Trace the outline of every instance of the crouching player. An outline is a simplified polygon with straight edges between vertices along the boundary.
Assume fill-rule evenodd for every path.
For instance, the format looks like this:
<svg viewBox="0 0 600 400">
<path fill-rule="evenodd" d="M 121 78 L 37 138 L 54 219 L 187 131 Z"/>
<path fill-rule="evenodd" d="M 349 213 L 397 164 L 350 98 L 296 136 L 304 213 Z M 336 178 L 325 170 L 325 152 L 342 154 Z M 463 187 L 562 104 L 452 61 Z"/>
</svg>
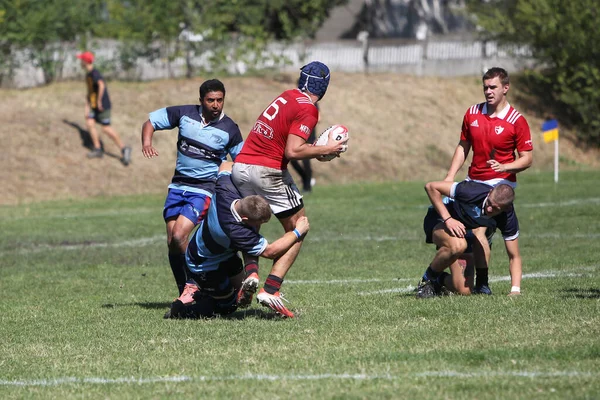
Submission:
<svg viewBox="0 0 600 400">
<path fill-rule="evenodd" d="M 231 163 L 225 161 L 220 167 L 213 198 L 207 215 L 193 235 L 186 251 L 187 275 L 187 282 L 181 296 L 173 302 L 164 318 L 205 318 L 233 312 L 239 307 L 247 307 L 251 302 L 258 285 L 257 274 L 258 270 L 257 257 L 275 259 L 287 251 L 310 230 L 308 220 L 305 216 L 298 219 L 294 228 L 272 243 L 268 243 L 258 232 L 261 225 L 269 221 L 272 209 L 263 197 L 256 195 L 243 198 L 231 180 Z M 246 268 L 238 255 L 238 250 L 243 253 Z"/>
<path fill-rule="evenodd" d="M 467 229 L 465 236 L 467 244 L 467 248 L 449 268 L 450 273 L 443 272 L 438 280 L 440 284 L 439 294 L 456 293 L 463 295 L 478 294 L 492 295 L 488 280 L 488 269 L 486 264 L 484 268 L 474 268 L 485 263 L 484 252 L 479 243 L 479 239 L 475 235 L 471 229 Z M 435 226 L 443 220 L 431 205 L 423 221 L 426 243 L 433 244 L 432 234 Z M 488 228 L 485 231 L 486 238 L 489 248 L 491 248 L 493 236 L 495 232 L 495 228 Z M 447 205 L 453 201 L 446 197 L 443 202 Z M 477 279 L 477 284 L 475 284 L 475 275 Z M 437 246 L 435 250 L 440 250 Z"/>
<path fill-rule="evenodd" d="M 442 286 L 446 283 L 460 294 L 470 294 L 471 290 L 457 274 L 449 281 L 443 271 L 453 265 L 454 271 L 461 272 L 457 261 L 467 250 L 467 230 L 482 227 L 493 229 L 497 228 L 502 232 L 509 261 L 512 285 L 511 294 L 519 294 L 522 271 L 522 262 L 518 245 L 519 228 L 516 214 L 513 207 L 514 191 L 509 185 L 502 184 L 495 187 L 479 182 L 465 181 L 459 183 L 440 181 L 428 183 L 425 188 L 437 215 L 433 223 L 429 223 L 425 233 L 438 248 L 435 256 L 419 284 L 417 291 L 417 298 L 426 298 L 435 296 L 440 293 Z M 481 239 L 477 238 L 473 243 L 484 248 L 487 243 L 480 243 Z M 443 196 L 448 196 L 453 202 L 444 203 Z"/>
</svg>

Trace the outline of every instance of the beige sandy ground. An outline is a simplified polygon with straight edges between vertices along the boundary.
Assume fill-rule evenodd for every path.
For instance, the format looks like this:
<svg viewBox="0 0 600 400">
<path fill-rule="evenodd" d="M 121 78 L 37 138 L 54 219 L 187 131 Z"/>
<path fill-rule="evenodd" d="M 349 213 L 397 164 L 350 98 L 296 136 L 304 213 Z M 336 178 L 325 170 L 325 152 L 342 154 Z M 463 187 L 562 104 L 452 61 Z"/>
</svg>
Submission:
<svg viewBox="0 0 600 400">
<path fill-rule="evenodd" d="M 156 132 L 154 144 L 161 156 L 150 160 L 142 157 L 140 136 L 141 126 L 150 111 L 169 105 L 197 103 L 199 86 L 206 77 L 189 80 L 176 80 L 139 83 L 109 82 L 109 89 L 113 103 L 113 126 L 133 148 L 132 164 L 125 168 L 117 159 L 118 149 L 107 137 L 102 137 L 109 156 L 91 160 L 86 158 L 88 138 L 84 123 L 84 81 L 60 83 L 27 90 L 0 90 L 0 176 L 1 188 L 0 205 L 37 202 L 43 200 L 81 198 L 100 195 L 165 193 L 175 165 L 177 130 Z M 349 128 L 351 135 L 349 151 L 341 158 L 328 163 L 313 162 L 318 185 L 359 181 L 409 180 L 423 181 L 443 178 L 458 140 L 462 116 L 470 105 L 483 100 L 479 77 L 445 79 L 388 74 L 334 74 L 330 88 L 321 105 L 322 118 L 318 131 L 339 122 Z M 240 126 L 245 136 L 255 119 L 276 95 L 293 85 L 295 77 L 280 76 L 267 78 L 222 78 L 227 90 L 225 110 Z M 526 116 L 531 126 L 535 149 L 533 170 L 553 170 L 554 145 L 543 143 L 540 127 L 542 120 L 531 110 L 520 108 L 516 101 L 515 106 Z M 560 168 L 600 168 L 599 151 L 584 151 L 563 138 L 560 152 L 564 162 Z M 509 100 L 518 89 L 513 87 Z"/>
</svg>

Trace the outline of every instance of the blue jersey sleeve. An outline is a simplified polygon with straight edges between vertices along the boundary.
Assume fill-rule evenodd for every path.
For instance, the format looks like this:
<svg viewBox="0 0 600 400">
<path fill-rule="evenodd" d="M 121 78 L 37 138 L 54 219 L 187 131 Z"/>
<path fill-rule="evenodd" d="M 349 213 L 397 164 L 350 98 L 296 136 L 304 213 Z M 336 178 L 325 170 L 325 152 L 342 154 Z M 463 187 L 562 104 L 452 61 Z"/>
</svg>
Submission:
<svg viewBox="0 0 600 400">
<path fill-rule="evenodd" d="M 231 241 L 231 247 L 240 251 L 256 256 L 260 256 L 266 248 L 268 244 L 267 240 L 259 234 L 252 228 L 243 224 L 232 226 L 229 233 L 229 237 Z"/>
<path fill-rule="evenodd" d="M 500 230 L 505 241 L 515 240 L 519 235 L 519 225 L 517 216 L 513 205 L 508 210 L 493 218 L 496 220 L 497 226 Z"/>
<path fill-rule="evenodd" d="M 150 113 L 149 118 L 155 130 L 165 130 L 172 129 L 179 126 L 179 122 L 181 117 L 181 106 L 173 106 L 159 109 Z"/>
</svg>

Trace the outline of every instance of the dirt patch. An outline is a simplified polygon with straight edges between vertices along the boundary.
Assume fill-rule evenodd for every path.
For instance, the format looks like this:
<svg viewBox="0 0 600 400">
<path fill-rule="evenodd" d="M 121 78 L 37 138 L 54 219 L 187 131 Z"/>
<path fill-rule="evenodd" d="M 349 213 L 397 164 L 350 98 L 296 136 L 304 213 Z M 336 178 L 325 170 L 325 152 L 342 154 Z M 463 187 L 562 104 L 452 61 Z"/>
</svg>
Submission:
<svg viewBox="0 0 600 400">
<path fill-rule="evenodd" d="M 82 198 L 103 195 L 165 193 L 175 166 L 177 130 L 156 132 L 153 140 L 160 156 L 149 161 L 141 155 L 141 126 L 150 111 L 170 105 L 197 103 L 199 86 L 205 78 L 188 80 L 168 80 L 140 83 L 108 82 L 113 106 L 113 126 L 134 149 L 131 166 L 125 167 L 119 162 L 118 150 L 108 137 L 102 137 L 108 155 L 103 158 L 90 160 L 85 158 L 90 144 L 84 121 L 84 82 L 67 82 L 26 90 L 0 90 L 1 125 L 0 177 L 3 188 L 0 205 L 26 203 L 55 199 Z M 317 184 L 365 181 L 426 180 L 443 178 L 458 140 L 462 116 L 469 106 L 483 100 L 478 77 L 444 79 L 393 74 L 365 74 L 334 73 L 331 85 L 321 104 L 321 121 L 319 131 L 337 122 L 349 127 L 351 136 L 349 152 L 330 163 L 313 162 Z M 294 77 L 280 76 L 276 78 L 223 78 L 227 90 L 225 112 L 237 122 L 245 136 L 255 119 L 275 96 L 293 85 Z M 535 149 L 533 170 L 552 170 L 554 145 L 542 143 L 541 119 L 523 109 L 531 127 Z M 583 150 L 563 138 L 560 151 L 564 168 L 600 168 L 598 150 Z"/>
</svg>

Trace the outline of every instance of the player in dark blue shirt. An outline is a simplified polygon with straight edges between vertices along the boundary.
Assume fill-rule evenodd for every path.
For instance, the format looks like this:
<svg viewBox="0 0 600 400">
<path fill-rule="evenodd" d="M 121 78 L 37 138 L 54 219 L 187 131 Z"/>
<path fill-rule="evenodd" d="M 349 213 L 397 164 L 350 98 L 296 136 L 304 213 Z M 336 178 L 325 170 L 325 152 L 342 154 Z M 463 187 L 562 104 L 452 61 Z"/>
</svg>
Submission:
<svg viewBox="0 0 600 400">
<path fill-rule="evenodd" d="M 231 163 L 227 162 L 221 165 L 213 197 L 207 215 L 201 222 L 191 239 L 186 252 L 188 282 L 181 296 L 173 302 L 171 309 L 165 317 L 172 318 L 201 317 L 210 317 L 216 314 L 226 314 L 249 305 L 257 288 L 258 280 L 249 285 L 245 275 L 258 272 L 257 258 L 260 256 L 273 259 L 282 255 L 307 233 L 309 229 L 308 219 L 304 216 L 298 220 L 294 230 L 286 233 L 279 239 L 271 243 L 258 233 L 260 226 L 269 221 L 271 214 L 270 206 L 264 198 L 256 195 L 243 198 L 231 180 Z M 246 269 L 238 255 L 238 251 L 243 253 Z"/>
<path fill-rule="evenodd" d="M 502 232 L 509 261 L 509 268 L 512 280 L 512 285 L 520 287 L 522 271 L 522 262 L 518 246 L 519 226 L 517 217 L 513 207 L 514 191 L 509 185 L 502 184 L 495 187 L 479 182 L 471 181 L 465 181 L 458 183 L 441 181 L 427 183 L 425 188 L 431 202 L 437 214 L 435 221 L 424 223 L 427 243 L 435 243 L 438 247 L 436 254 L 419 285 L 417 292 L 417 298 L 423 298 L 432 297 L 439 293 L 444 282 L 444 270 L 452 265 L 467 250 L 467 230 L 482 227 L 486 227 L 492 230 L 497 228 Z M 447 196 L 454 201 L 444 203 L 443 196 Z"/>
<path fill-rule="evenodd" d="M 176 167 L 164 206 L 163 215 L 167 228 L 167 240 L 169 251 L 169 262 L 178 287 L 179 295 L 183 292 L 186 280 L 185 252 L 190 234 L 195 226 L 204 218 L 211 201 L 219 166 L 229 155 L 233 161 L 242 148 L 243 140 L 239 127 L 223 112 L 225 94 L 225 86 L 218 80 L 212 79 L 204 82 L 200 87 L 200 105 L 187 105 L 167 107 L 151 112 L 148 120 L 142 125 L 142 153 L 147 158 L 158 156 L 158 151 L 152 146 L 153 131 L 178 128 L 177 153 Z"/>
</svg>

